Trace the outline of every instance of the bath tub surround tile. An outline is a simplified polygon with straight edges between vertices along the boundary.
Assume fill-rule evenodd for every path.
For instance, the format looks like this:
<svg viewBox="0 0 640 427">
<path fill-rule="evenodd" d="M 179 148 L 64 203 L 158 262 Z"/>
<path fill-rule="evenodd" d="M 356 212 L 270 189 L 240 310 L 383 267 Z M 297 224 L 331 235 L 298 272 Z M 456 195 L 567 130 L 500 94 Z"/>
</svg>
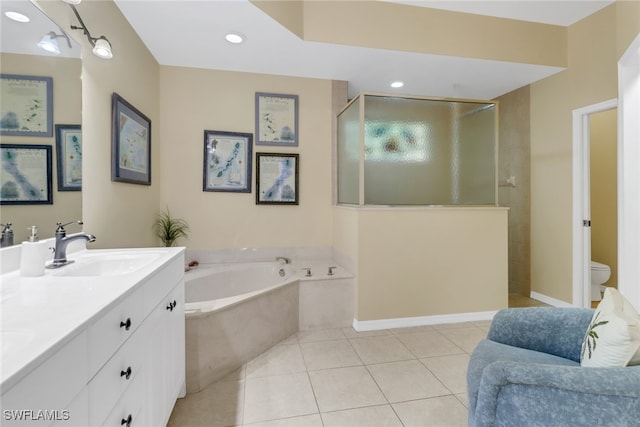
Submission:
<svg viewBox="0 0 640 427">
<path fill-rule="evenodd" d="M 463 427 L 467 427 L 467 409 L 452 395 L 427 399 L 391 404 L 405 426 L 434 426 Z"/>
<path fill-rule="evenodd" d="M 415 357 L 399 340 L 395 335 L 387 335 L 385 336 L 378 336 L 350 339 L 351 343 L 362 360 L 366 364 L 382 363 L 386 362 L 415 359 Z"/>
<path fill-rule="evenodd" d="M 320 341 L 337 340 L 346 338 L 340 327 L 335 329 L 328 329 L 312 330 L 302 331 L 298 332 L 298 340 L 300 343 L 309 342 Z"/>
<path fill-rule="evenodd" d="M 256 378 L 247 378 L 245 385 L 245 401 L 244 422 L 248 424 L 298 416 L 318 413 L 318 410 L 307 372 L 298 374 L 284 375 Z"/>
<path fill-rule="evenodd" d="M 340 368 L 308 372 L 309 373 L 320 411 L 324 412 L 378 405 L 387 403 L 386 399 L 365 367 L 356 367 Z"/>
<path fill-rule="evenodd" d="M 447 356 L 419 359 L 453 394 L 466 393 L 466 380 L 467 368 L 470 356 L 467 354 Z"/>
<path fill-rule="evenodd" d="M 416 360 L 405 361 L 371 365 L 368 366 L 369 371 L 389 402 L 399 402 L 452 394 L 423 364 Z"/>
<path fill-rule="evenodd" d="M 323 427 L 322 419 L 319 413 L 311 415 L 296 417 L 275 420 L 263 422 L 248 424 L 244 424 L 245 427 Z"/>
<path fill-rule="evenodd" d="M 203 426 L 220 427 L 242 425 L 243 421 L 244 395 L 244 381 L 228 381 L 214 384 L 199 393 L 190 394 L 186 399 L 178 399 L 169 421 L 166 427 L 199 427 Z"/>
<path fill-rule="evenodd" d="M 250 362 L 246 366 L 246 378 L 253 378 L 279 375 L 306 372 L 306 368 L 299 345 L 294 343 L 293 345 L 277 345 L 268 350 Z"/>
<path fill-rule="evenodd" d="M 324 427 L 369 427 L 373 426 L 380 427 L 402 427 L 402 424 L 390 405 L 382 405 L 332 412 L 322 413 L 321 416 L 324 423 Z"/>
<path fill-rule="evenodd" d="M 351 325 L 355 314 L 355 281 L 351 279 L 335 279 L 304 281 L 299 282 L 300 299 L 299 326 L 300 330 L 307 330 L 321 328 L 342 328 Z M 318 274 L 325 275 L 326 270 Z"/>
<path fill-rule="evenodd" d="M 425 332 L 397 335 L 397 338 L 418 358 L 430 357 L 447 355 L 462 354 L 466 351 L 457 346 L 438 331 L 432 331 L 430 332 Z"/>
<path fill-rule="evenodd" d="M 363 363 L 349 342 L 346 340 L 306 342 L 301 344 L 301 348 L 305 363 L 309 371 L 324 369 L 354 366 L 362 365 Z"/>
</svg>

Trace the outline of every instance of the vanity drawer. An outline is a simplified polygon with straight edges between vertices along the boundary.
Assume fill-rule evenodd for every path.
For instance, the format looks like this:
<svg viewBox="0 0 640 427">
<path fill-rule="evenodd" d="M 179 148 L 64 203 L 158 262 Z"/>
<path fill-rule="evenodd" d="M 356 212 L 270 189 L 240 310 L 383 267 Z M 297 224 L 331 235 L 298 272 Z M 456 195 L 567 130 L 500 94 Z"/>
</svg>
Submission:
<svg viewBox="0 0 640 427">
<path fill-rule="evenodd" d="M 145 284 L 145 303 L 144 307 L 146 315 L 150 314 L 157 305 L 180 281 L 184 279 L 184 257 L 177 257 L 164 267 Z"/>
<path fill-rule="evenodd" d="M 86 385 L 88 380 L 87 345 L 87 335 L 85 330 L 50 357 L 13 387 L 2 395 L 2 426 L 22 426 L 41 423 L 43 422 L 35 419 L 38 411 L 60 412 L 70 408 L 70 404 Z M 15 419 L 20 417 L 24 419 L 21 421 Z"/>
<path fill-rule="evenodd" d="M 104 427 L 148 427 L 149 425 L 145 408 L 145 390 L 147 386 L 146 376 L 146 372 L 140 372 L 138 378 L 134 381 L 117 402 L 115 406 L 101 424 L 90 424 L 93 425 L 100 425 Z"/>
<path fill-rule="evenodd" d="M 144 287 L 139 287 L 129 296 L 119 303 L 100 318 L 88 328 L 89 338 L 89 365 L 91 377 L 95 374 L 127 339 L 132 336 L 144 319 Z"/>
<path fill-rule="evenodd" d="M 122 346 L 96 375 L 89 384 L 89 410 L 91 425 L 98 425 L 112 409 L 120 397 L 135 383 L 144 381 L 144 364 L 149 355 L 147 349 L 149 341 L 142 328 L 128 340 Z"/>
</svg>

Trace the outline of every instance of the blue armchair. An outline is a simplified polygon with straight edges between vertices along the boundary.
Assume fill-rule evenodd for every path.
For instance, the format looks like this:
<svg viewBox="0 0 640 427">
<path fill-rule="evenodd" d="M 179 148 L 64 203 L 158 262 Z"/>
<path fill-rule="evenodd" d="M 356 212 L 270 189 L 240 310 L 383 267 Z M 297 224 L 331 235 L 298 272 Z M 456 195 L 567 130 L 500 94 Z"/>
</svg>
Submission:
<svg viewBox="0 0 640 427">
<path fill-rule="evenodd" d="M 640 366 L 617 368 L 589 368 L 580 366 L 580 355 L 583 340 L 593 314 L 592 309 L 547 307 L 508 309 L 498 312 L 494 318 L 487 338 L 479 343 L 470 358 L 467 375 L 469 406 L 468 426 L 563 426 L 640 426 Z"/>
</svg>

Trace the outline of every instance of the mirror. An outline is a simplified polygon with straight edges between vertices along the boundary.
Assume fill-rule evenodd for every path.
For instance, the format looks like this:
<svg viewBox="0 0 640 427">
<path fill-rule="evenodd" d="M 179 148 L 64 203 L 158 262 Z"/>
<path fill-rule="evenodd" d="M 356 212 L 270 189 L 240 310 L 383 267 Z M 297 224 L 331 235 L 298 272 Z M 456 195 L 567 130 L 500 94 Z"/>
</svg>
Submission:
<svg viewBox="0 0 640 427">
<path fill-rule="evenodd" d="M 81 125 L 81 46 L 52 21 L 34 4 L 27 0 L 0 1 L 0 3 L 1 12 L 0 39 L 0 73 L 8 75 L 51 77 L 53 85 L 52 125 Z M 66 133 L 54 126 L 51 136 L 20 136 L 4 134 L 0 135 L 1 144 L 42 145 L 51 146 L 51 204 L 1 204 L 0 209 L 0 223 L 11 222 L 14 233 L 14 245 L 27 240 L 29 226 L 36 225 L 41 239 L 53 237 L 57 222 L 67 222 L 81 219 L 81 192 L 64 182 L 60 185 L 58 177 L 58 160 L 57 133 L 63 141 Z M 0 163 L 0 191 L 11 189 L 16 194 L 16 181 L 23 177 L 6 166 L 4 157 Z M 47 52 L 37 45 L 47 35 L 58 44 L 59 54 Z M 18 22 L 7 17 L 6 12 L 17 12 L 29 18 L 29 22 Z M 31 168 L 30 173 L 48 178 L 46 172 L 38 172 L 37 168 Z M 8 100 L 0 99 L 0 103 L 8 102 L 2 107 L 2 115 L 9 111 Z M 78 156 L 73 157 L 76 181 L 78 176 Z M 65 144 L 60 144 L 61 152 L 65 152 Z M 81 159 L 81 146 L 78 151 Z M 29 171 L 28 166 L 24 166 L 25 170 Z"/>
</svg>

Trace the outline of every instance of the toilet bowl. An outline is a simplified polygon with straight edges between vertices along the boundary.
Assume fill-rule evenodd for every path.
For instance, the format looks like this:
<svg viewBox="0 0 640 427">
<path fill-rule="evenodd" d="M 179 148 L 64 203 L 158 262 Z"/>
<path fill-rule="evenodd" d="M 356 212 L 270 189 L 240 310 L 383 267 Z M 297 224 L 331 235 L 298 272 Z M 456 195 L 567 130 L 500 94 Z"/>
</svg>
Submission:
<svg viewBox="0 0 640 427">
<path fill-rule="evenodd" d="M 609 280 L 611 273 L 610 267 L 607 265 L 593 261 L 591 261 L 591 301 L 601 301 L 601 290 L 600 286 Z"/>
</svg>

